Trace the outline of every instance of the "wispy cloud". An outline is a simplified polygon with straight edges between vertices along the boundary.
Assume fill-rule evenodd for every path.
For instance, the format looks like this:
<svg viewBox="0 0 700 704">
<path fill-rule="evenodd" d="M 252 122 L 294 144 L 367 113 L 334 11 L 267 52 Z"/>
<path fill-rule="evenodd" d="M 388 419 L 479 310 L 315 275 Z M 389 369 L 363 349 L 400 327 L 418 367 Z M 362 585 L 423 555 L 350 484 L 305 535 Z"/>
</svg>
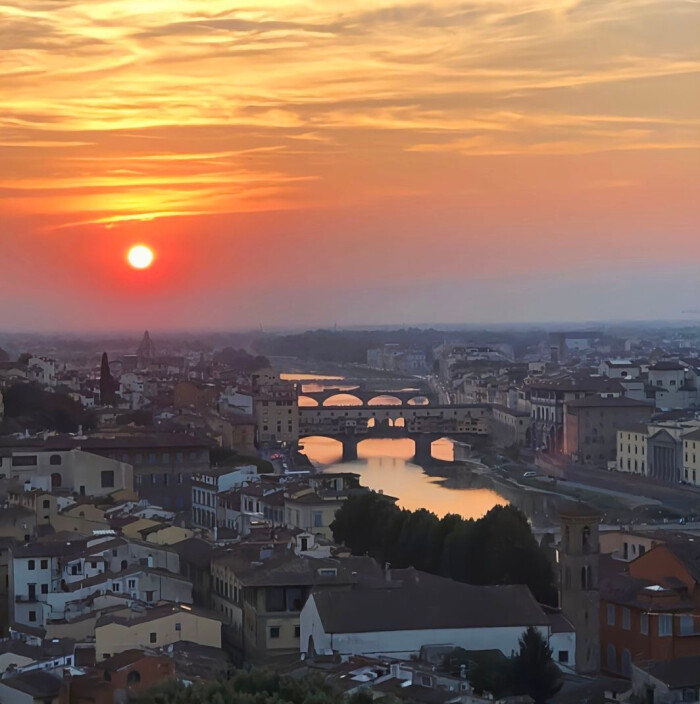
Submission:
<svg viewBox="0 0 700 704">
<path fill-rule="evenodd" d="M 389 184 L 386 175 L 354 185 L 380 199 L 383 191 L 419 192 L 422 172 L 414 162 L 423 155 L 496 156 L 583 155 L 600 152 L 693 151 L 700 144 L 700 45 L 697 40 L 700 5 L 682 0 L 372 0 L 311 2 L 265 0 L 233 8 L 228 0 L 147 0 L 5 0 L 0 7 L 0 91 L 3 95 L 0 143 L 0 206 L 21 215 L 52 212 L 67 222 L 113 223 L 127 219 L 229 212 L 244 208 L 296 209 L 300 202 L 342 202 L 339 171 L 345 161 L 353 170 L 359 154 L 395 165 L 410 157 L 415 183 Z M 59 199 L 54 194 L 68 191 L 72 197 Z"/>
</svg>

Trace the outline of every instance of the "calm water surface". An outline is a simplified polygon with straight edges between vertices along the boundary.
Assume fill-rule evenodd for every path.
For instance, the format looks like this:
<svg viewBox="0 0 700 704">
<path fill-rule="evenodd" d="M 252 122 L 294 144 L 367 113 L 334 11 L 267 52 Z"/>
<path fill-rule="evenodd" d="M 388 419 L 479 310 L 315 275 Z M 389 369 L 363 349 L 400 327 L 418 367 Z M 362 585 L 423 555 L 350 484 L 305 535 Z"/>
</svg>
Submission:
<svg viewBox="0 0 700 704">
<path fill-rule="evenodd" d="M 358 458 L 356 462 L 342 463 L 342 448 L 340 442 L 324 437 L 303 438 L 304 452 L 314 464 L 324 471 L 351 471 L 359 474 L 363 485 L 397 498 L 400 506 L 413 511 L 424 507 L 440 516 L 450 513 L 460 514 L 466 518 L 479 518 L 496 505 L 505 505 L 509 502 L 491 489 L 462 486 L 462 482 L 430 476 L 419 466 L 410 461 L 414 454 L 414 443 L 409 439 L 368 439 L 358 444 Z M 316 392 L 331 388 L 340 393 L 327 401 L 330 405 L 361 405 L 360 401 L 349 393 L 355 387 L 346 383 L 344 377 L 318 374 L 284 373 L 281 378 L 302 383 L 302 391 Z M 454 461 L 453 443 L 446 438 L 433 443 L 433 457 L 445 461 Z M 380 396 L 372 403 L 383 405 L 400 405 L 401 401 L 389 396 Z M 300 397 L 299 406 L 315 406 L 316 402 L 308 398 Z M 417 404 L 427 403 L 428 399 L 415 399 Z"/>
<path fill-rule="evenodd" d="M 430 476 L 419 466 L 410 461 L 414 454 L 414 443 L 408 439 L 368 439 L 358 444 L 358 461 L 341 463 L 342 451 L 340 443 L 329 438 L 313 437 L 302 440 L 305 454 L 324 471 L 350 471 L 359 474 L 363 485 L 397 498 L 399 506 L 412 510 L 425 508 L 441 516 L 450 513 L 457 513 L 466 518 L 479 518 L 496 505 L 505 505 L 509 502 L 490 489 L 466 487 L 446 487 L 443 479 Z M 444 439 L 433 444 L 433 457 L 449 461 L 453 459 L 453 450 L 451 441 Z"/>
</svg>

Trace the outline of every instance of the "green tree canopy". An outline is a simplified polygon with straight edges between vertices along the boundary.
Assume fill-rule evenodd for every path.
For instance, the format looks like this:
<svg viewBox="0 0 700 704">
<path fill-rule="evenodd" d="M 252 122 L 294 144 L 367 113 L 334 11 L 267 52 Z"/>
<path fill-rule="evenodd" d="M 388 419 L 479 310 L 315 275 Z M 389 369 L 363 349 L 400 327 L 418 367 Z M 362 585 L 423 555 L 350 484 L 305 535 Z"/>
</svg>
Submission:
<svg viewBox="0 0 700 704">
<path fill-rule="evenodd" d="M 348 499 L 337 513 L 331 528 L 336 541 L 344 544 L 356 555 L 370 555 L 379 561 L 400 568 L 412 566 L 423 571 L 474 584 L 526 584 L 538 600 L 544 603 L 555 603 L 554 574 L 550 561 L 540 548 L 523 513 L 513 506 L 495 507 L 479 520 L 466 520 L 456 514 L 440 518 L 425 510 L 414 511 L 402 510 L 383 495 L 371 492 Z"/>
<path fill-rule="evenodd" d="M 249 671 L 238 670 L 230 680 L 220 681 L 198 682 L 189 687 L 176 680 L 168 681 L 146 692 L 135 695 L 130 701 L 134 704 L 339 704 L 343 702 L 349 704 L 367 704 L 372 700 L 362 693 L 356 694 L 348 698 L 334 690 L 317 677 L 306 677 L 302 679 L 281 676 L 264 669 L 253 669 Z"/>
<path fill-rule="evenodd" d="M 32 383 L 17 383 L 4 390 L 5 415 L 9 425 L 21 430 L 26 429 L 34 431 L 51 430 L 64 433 L 77 431 L 80 425 L 85 429 L 93 428 L 96 423 L 94 414 L 85 410 L 82 405 L 64 393 L 45 391 L 40 385 Z"/>
<path fill-rule="evenodd" d="M 513 668 L 513 680 L 518 694 L 528 694 L 533 698 L 536 704 L 543 704 L 559 691 L 562 685 L 562 679 L 559 669 L 552 659 L 552 651 L 544 637 L 534 627 L 530 626 L 520 639 L 520 652 L 514 657 Z"/>
</svg>

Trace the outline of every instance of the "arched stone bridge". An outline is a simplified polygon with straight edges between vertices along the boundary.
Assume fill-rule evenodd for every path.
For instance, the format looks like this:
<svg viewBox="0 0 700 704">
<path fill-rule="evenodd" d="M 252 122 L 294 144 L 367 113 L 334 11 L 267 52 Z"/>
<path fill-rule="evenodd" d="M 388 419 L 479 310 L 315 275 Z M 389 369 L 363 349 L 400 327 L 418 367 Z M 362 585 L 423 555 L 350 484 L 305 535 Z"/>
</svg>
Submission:
<svg viewBox="0 0 700 704">
<path fill-rule="evenodd" d="M 488 422 L 490 408 L 484 404 L 431 406 L 347 406 L 299 407 L 300 441 L 307 437 L 316 436 L 329 437 L 340 441 L 343 445 L 343 461 L 357 460 L 357 444 L 363 440 L 372 437 L 407 437 L 414 440 L 416 447 L 416 461 L 426 461 L 430 459 L 430 449 L 433 441 L 442 437 L 488 435 Z"/>
<path fill-rule="evenodd" d="M 383 399 L 387 397 L 400 401 L 401 405 L 409 405 L 411 401 L 415 401 L 418 405 L 424 405 L 417 402 L 427 399 L 429 404 L 435 399 L 429 392 L 419 389 L 387 390 L 368 390 L 358 387 L 351 389 L 327 388 L 321 391 L 309 392 L 299 391 L 299 398 L 309 398 L 316 402 L 319 407 L 324 406 L 329 400 L 338 395 L 351 396 L 359 400 L 365 406 L 369 404 L 376 399 Z"/>
</svg>

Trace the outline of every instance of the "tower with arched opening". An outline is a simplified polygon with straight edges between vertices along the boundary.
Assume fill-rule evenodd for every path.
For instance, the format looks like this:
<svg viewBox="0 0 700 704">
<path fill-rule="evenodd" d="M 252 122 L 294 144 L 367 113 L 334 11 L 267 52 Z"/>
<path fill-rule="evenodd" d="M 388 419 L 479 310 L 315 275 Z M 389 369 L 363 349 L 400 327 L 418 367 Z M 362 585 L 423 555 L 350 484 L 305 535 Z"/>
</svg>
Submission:
<svg viewBox="0 0 700 704">
<path fill-rule="evenodd" d="M 599 531 L 600 513 L 590 506 L 579 502 L 565 502 L 558 507 L 562 533 L 558 556 L 560 571 L 560 603 L 563 615 L 573 624 L 576 635 L 576 670 L 582 674 L 598 672 L 600 665 L 599 620 Z"/>
</svg>

